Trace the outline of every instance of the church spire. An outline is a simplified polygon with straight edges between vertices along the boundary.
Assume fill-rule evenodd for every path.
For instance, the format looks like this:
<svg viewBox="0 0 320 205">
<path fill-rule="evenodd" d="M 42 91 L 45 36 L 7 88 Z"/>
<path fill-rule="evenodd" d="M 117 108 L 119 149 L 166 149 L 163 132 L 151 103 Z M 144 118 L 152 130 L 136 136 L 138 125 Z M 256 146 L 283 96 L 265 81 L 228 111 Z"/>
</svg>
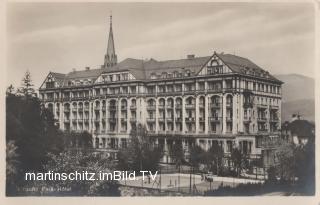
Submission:
<svg viewBox="0 0 320 205">
<path fill-rule="evenodd" d="M 104 65 L 107 69 L 107 67 L 111 67 L 117 64 L 117 56 L 115 52 L 114 43 L 112 27 L 112 15 L 110 15 L 110 26 L 108 42 L 107 48 L 107 52 L 105 56 Z"/>
</svg>

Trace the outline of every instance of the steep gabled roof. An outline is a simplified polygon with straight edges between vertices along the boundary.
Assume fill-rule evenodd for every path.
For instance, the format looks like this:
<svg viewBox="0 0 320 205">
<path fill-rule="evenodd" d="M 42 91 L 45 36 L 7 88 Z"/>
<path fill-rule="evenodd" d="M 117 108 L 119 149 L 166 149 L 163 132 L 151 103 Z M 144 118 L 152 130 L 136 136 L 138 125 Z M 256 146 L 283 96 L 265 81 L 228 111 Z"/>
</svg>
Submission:
<svg viewBox="0 0 320 205">
<path fill-rule="evenodd" d="M 216 54 L 232 71 L 238 73 L 242 74 L 258 76 L 262 77 L 267 78 L 281 82 L 281 81 L 277 79 L 268 72 L 263 69 L 254 63 L 250 60 L 249 59 L 234 55 L 230 54 Z M 251 74 L 252 71 L 255 74 Z"/>
<path fill-rule="evenodd" d="M 136 79 L 141 80 L 150 79 L 153 72 L 160 76 L 163 72 L 172 73 L 176 71 L 180 72 L 184 72 L 188 70 L 192 73 L 197 73 L 208 63 L 212 56 L 207 56 L 203 57 L 196 57 L 184 59 L 172 60 L 159 61 L 152 59 L 146 61 L 139 59 L 128 58 L 113 66 L 104 68 L 83 70 L 79 71 L 72 71 L 67 74 L 55 73 L 51 73 L 59 82 L 65 86 L 67 86 L 69 80 L 91 79 L 93 83 L 101 74 L 106 73 L 129 71 Z M 219 54 L 215 53 L 216 56 L 222 60 L 224 64 L 230 68 L 233 72 L 246 75 L 253 75 L 251 76 L 266 78 L 281 82 L 275 78 L 267 72 L 251 61 L 249 59 L 229 54 Z"/>
</svg>

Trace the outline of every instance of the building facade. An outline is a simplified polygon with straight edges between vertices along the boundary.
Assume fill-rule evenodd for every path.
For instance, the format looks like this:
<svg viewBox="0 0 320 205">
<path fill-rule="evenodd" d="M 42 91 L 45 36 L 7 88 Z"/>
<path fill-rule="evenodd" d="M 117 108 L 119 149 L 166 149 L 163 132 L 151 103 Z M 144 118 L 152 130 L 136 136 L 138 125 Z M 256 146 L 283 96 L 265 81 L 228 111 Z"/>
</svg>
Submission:
<svg viewBox="0 0 320 205">
<path fill-rule="evenodd" d="M 128 58 L 120 62 L 117 61 L 113 37 L 112 25 L 110 22 L 110 29 L 107 50 L 104 63 L 101 67 L 93 69 L 88 67 L 83 70 L 70 72 L 65 74 L 50 72 L 40 87 L 40 96 L 44 103 L 53 113 L 58 126 L 63 130 L 70 131 L 87 131 L 93 134 L 93 139 L 94 148 L 102 150 L 116 150 L 121 147 L 127 147 L 130 131 L 140 123 L 146 127 L 150 136 L 154 137 L 156 143 L 163 146 L 167 151 L 173 143 L 181 142 L 186 151 L 194 144 L 198 144 L 204 149 L 208 149 L 212 144 L 216 143 L 223 147 L 225 153 L 230 153 L 231 149 L 236 146 L 246 153 L 252 155 L 266 155 L 268 148 L 262 146 L 264 140 L 279 136 L 281 125 L 280 115 L 281 111 L 281 82 L 248 59 L 234 55 L 215 52 L 206 57 L 197 57 L 189 54 L 185 59 L 160 61 L 154 59 L 144 60 Z M 170 157 L 165 156 L 164 161 L 170 162 Z"/>
</svg>

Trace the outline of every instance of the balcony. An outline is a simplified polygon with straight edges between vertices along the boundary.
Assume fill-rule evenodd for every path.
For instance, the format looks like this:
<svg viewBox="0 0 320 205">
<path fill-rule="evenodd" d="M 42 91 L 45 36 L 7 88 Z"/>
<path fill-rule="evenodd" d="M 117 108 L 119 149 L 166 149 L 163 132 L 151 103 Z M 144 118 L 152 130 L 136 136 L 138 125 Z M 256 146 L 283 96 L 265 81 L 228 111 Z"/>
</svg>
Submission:
<svg viewBox="0 0 320 205">
<path fill-rule="evenodd" d="M 79 107 L 78 110 L 78 112 L 82 112 L 83 111 L 83 107 Z"/>
<path fill-rule="evenodd" d="M 262 117 L 258 117 L 257 121 L 258 119 L 258 122 L 266 122 L 267 120 L 267 118 L 263 116 Z"/>
<path fill-rule="evenodd" d="M 161 110 L 165 109 L 165 105 L 163 104 L 159 105 L 158 104 L 158 109 Z"/>
<path fill-rule="evenodd" d="M 78 123 L 82 123 L 83 122 L 83 118 L 79 118 L 78 120 L 77 118 Z"/>
<path fill-rule="evenodd" d="M 135 110 L 137 108 L 136 105 L 131 105 L 130 108 L 131 110 Z"/>
<path fill-rule="evenodd" d="M 102 111 L 106 111 L 106 107 L 104 106 L 102 106 Z"/>
<path fill-rule="evenodd" d="M 101 120 L 97 118 L 95 119 L 94 120 L 95 123 L 99 123 L 100 121 Z"/>
<path fill-rule="evenodd" d="M 195 122 L 195 118 L 191 117 L 186 117 L 185 120 L 185 122 L 190 123 Z"/>
<path fill-rule="evenodd" d="M 279 106 L 277 105 L 270 105 L 270 109 L 273 110 L 278 110 L 279 108 Z"/>
<path fill-rule="evenodd" d="M 130 122 L 134 123 L 138 120 L 136 118 L 130 118 Z"/>
<path fill-rule="evenodd" d="M 152 123 L 150 122 L 155 122 L 157 120 L 154 118 L 147 118 L 147 122 Z"/>
<path fill-rule="evenodd" d="M 204 103 L 199 103 L 199 107 L 200 109 L 204 109 L 205 107 Z"/>
<path fill-rule="evenodd" d="M 72 108 L 72 112 L 77 112 L 77 108 Z"/>
<path fill-rule="evenodd" d="M 232 102 L 230 103 L 226 103 L 226 107 L 228 108 L 232 108 L 232 104 L 233 106 Z"/>
<path fill-rule="evenodd" d="M 270 122 L 275 122 L 273 123 L 279 122 L 279 118 L 277 117 L 271 117 L 270 120 Z"/>
<path fill-rule="evenodd" d="M 84 123 L 89 123 L 89 119 L 86 118 L 82 121 L 84 121 Z"/>
<path fill-rule="evenodd" d="M 244 123 L 250 123 L 251 121 L 251 117 L 247 116 L 244 116 L 244 120 L 243 118 Z"/>
<path fill-rule="evenodd" d="M 121 109 L 122 111 L 126 111 L 127 110 L 127 106 L 125 105 L 121 105 Z"/>
<path fill-rule="evenodd" d="M 168 109 L 173 109 L 173 105 L 171 104 L 170 104 L 165 107 Z"/>
<path fill-rule="evenodd" d="M 108 121 L 111 123 L 116 123 L 117 122 L 117 118 L 113 117 L 114 118 L 108 118 Z"/>
<path fill-rule="evenodd" d="M 76 119 L 72 119 L 72 123 L 75 123 L 73 124 L 77 123 L 77 120 Z"/>
<path fill-rule="evenodd" d="M 175 109 L 182 109 L 182 104 L 176 104 L 175 107 Z"/>
<path fill-rule="evenodd" d="M 220 103 L 211 103 L 210 106 L 210 108 L 215 109 L 219 109 L 221 105 Z"/>
<path fill-rule="evenodd" d="M 157 119 L 159 120 L 157 121 L 161 122 L 165 122 L 165 118 L 163 117 L 161 117 Z"/>
<path fill-rule="evenodd" d="M 187 109 L 195 109 L 195 104 L 186 104 L 185 107 Z"/>
<path fill-rule="evenodd" d="M 147 110 L 156 110 L 156 106 L 154 105 L 148 105 L 147 108 Z"/>
<path fill-rule="evenodd" d="M 171 118 L 166 118 L 167 122 L 173 122 L 173 117 Z"/>
<path fill-rule="evenodd" d="M 251 102 L 244 102 L 243 107 L 246 108 L 252 108 L 253 107 L 253 103 Z"/>
<path fill-rule="evenodd" d="M 89 112 L 89 107 L 85 107 L 84 110 L 85 112 Z"/>
<path fill-rule="evenodd" d="M 182 122 L 182 118 L 180 117 L 176 118 L 175 117 L 175 122 Z"/>
<path fill-rule="evenodd" d="M 126 123 L 127 122 L 127 118 L 121 118 L 121 123 Z"/>
<path fill-rule="evenodd" d="M 216 116 L 212 117 L 210 117 L 210 122 L 220 122 L 221 120 L 221 118 Z"/>
<path fill-rule="evenodd" d="M 232 116 L 227 116 L 226 119 L 227 122 L 232 122 L 233 118 Z"/>
<path fill-rule="evenodd" d="M 100 106 L 95 106 L 94 109 L 96 111 L 100 111 Z"/>
<path fill-rule="evenodd" d="M 70 119 L 64 119 L 65 124 L 66 123 L 70 123 Z"/>
<path fill-rule="evenodd" d="M 205 117 L 201 117 L 200 115 L 199 120 L 199 122 L 205 122 Z"/>
<path fill-rule="evenodd" d="M 109 108 L 109 110 L 113 110 L 113 111 L 117 110 L 117 106 L 115 105 L 110 105 Z"/>
<path fill-rule="evenodd" d="M 70 112 L 70 108 L 64 108 L 64 112 Z"/>
</svg>

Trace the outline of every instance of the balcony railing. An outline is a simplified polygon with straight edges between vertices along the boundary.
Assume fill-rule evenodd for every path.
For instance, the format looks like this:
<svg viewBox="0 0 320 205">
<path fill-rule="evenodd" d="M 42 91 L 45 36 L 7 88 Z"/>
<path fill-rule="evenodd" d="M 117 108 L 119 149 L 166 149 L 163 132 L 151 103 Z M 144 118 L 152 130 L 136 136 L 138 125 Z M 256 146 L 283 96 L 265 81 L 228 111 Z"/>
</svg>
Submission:
<svg viewBox="0 0 320 205">
<path fill-rule="evenodd" d="M 221 104 L 219 103 L 211 103 L 210 106 L 210 108 L 220 108 Z"/>
<path fill-rule="evenodd" d="M 66 123 L 69 123 L 70 121 L 70 119 L 64 119 L 65 124 Z"/>
<path fill-rule="evenodd" d="M 72 108 L 73 113 L 74 112 L 77 112 L 77 108 Z"/>
<path fill-rule="evenodd" d="M 84 111 L 87 112 L 89 112 L 89 107 L 84 107 Z"/>
<path fill-rule="evenodd" d="M 244 117 L 243 121 L 246 122 L 251 122 L 251 117 L 247 116 L 244 116 Z"/>
<path fill-rule="evenodd" d="M 233 106 L 232 102 L 230 103 L 226 103 L 226 107 L 228 108 L 232 108 L 232 104 Z"/>
<path fill-rule="evenodd" d="M 147 122 L 155 122 L 157 120 L 154 118 L 147 118 Z"/>
<path fill-rule="evenodd" d="M 227 122 L 232 122 L 233 118 L 232 116 L 227 116 L 226 119 Z"/>
<path fill-rule="evenodd" d="M 121 118 L 121 122 L 123 123 L 127 122 L 127 118 Z"/>
<path fill-rule="evenodd" d="M 147 110 L 155 110 L 156 108 L 156 106 L 154 105 L 148 105 L 147 108 Z"/>
<path fill-rule="evenodd" d="M 127 110 L 127 106 L 125 105 L 121 105 L 121 110 Z"/>
<path fill-rule="evenodd" d="M 182 118 L 180 117 L 176 118 L 175 117 L 175 122 L 182 122 Z"/>
<path fill-rule="evenodd" d="M 195 109 L 195 104 L 186 104 L 185 107 L 187 109 Z"/>
<path fill-rule="evenodd" d="M 258 121 L 261 122 L 266 122 L 267 120 L 267 118 L 265 117 L 258 117 Z"/>
<path fill-rule="evenodd" d="M 163 117 L 161 117 L 157 119 L 159 120 L 157 121 L 161 122 L 165 122 L 165 118 Z"/>
<path fill-rule="evenodd" d="M 130 122 L 136 122 L 138 120 L 135 118 L 130 118 Z"/>
<path fill-rule="evenodd" d="M 205 117 L 199 117 L 199 122 L 205 122 Z"/>
<path fill-rule="evenodd" d="M 176 104 L 175 107 L 175 109 L 182 109 L 182 104 Z"/>
<path fill-rule="evenodd" d="M 108 118 L 108 121 L 111 123 L 116 123 L 117 122 L 117 118 Z"/>
<path fill-rule="evenodd" d="M 210 117 L 210 121 L 213 122 L 220 122 L 221 120 L 221 118 L 216 116 L 212 117 Z"/>
<path fill-rule="evenodd" d="M 173 117 L 169 118 L 166 118 L 167 122 L 173 122 Z"/>
<path fill-rule="evenodd" d="M 187 122 L 195 122 L 195 118 L 191 117 L 186 117 L 185 120 Z"/>
<path fill-rule="evenodd" d="M 94 109 L 96 111 L 100 111 L 100 106 L 95 106 Z"/>
<path fill-rule="evenodd" d="M 167 107 L 167 109 L 173 109 L 173 105 L 171 104 L 169 104 L 165 107 Z"/>
<path fill-rule="evenodd" d="M 70 108 L 64 108 L 64 112 L 70 112 Z"/>
<path fill-rule="evenodd" d="M 110 105 L 109 108 L 109 110 L 116 110 L 117 108 L 117 106 L 115 105 Z"/>
<path fill-rule="evenodd" d="M 131 105 L 130 108 L 132 110 L 136 109 L 137 108 L 136 105 Z"/>
</svg>

